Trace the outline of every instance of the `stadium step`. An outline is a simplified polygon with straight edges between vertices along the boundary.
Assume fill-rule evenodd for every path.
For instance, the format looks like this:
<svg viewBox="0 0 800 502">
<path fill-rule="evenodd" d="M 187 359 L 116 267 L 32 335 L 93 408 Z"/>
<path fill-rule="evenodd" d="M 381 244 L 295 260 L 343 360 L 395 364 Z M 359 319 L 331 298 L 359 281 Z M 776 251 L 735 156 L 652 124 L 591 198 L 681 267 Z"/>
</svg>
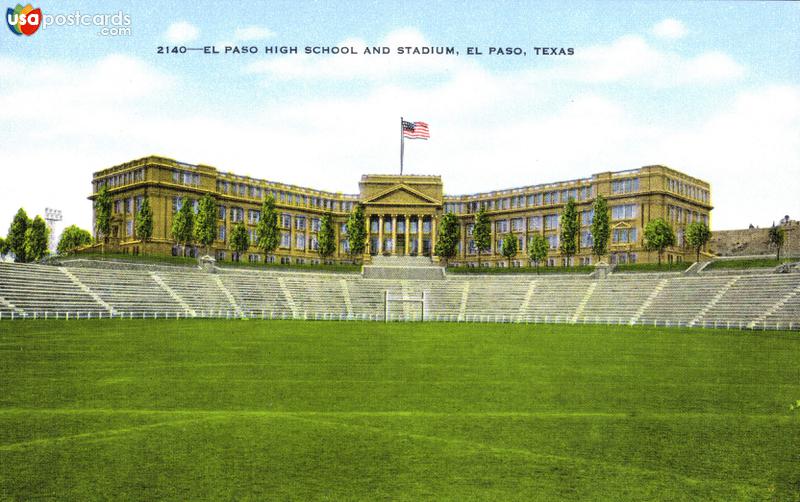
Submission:
<svg viewBox="0 0 800 502">
<path fill-rule="evenodd" d="M 783 297 L 771 307 L 767 310 L 760 316 L 749 324 L 748 327 L 751 328 L 755 327 L 757 324 L 763 322 L 766 318 L 775 313 L 783 307 L 789 301 L 800 293 L 800 285 L 799 285 Z"/>
<path fill-rule="evenodd" d="M 722 287 L 717 293 L 700 311 L 688 324 L 690 326 L 695 326 L 721 299 L 726 292 L 739 280 L 740 276 L 735 276 Z"/>
<path fill-rule="evenodd" d="M 298 308 L 291 292 L 287 286 L 284 277 L 278 277 L 278 282 L 285 297 L 287 305 L 290 307 L 292 314 L 292 318 L 298 318 L 300 317 Z"/>
<path fill-rule="evenodd" d="M 353 308 L 350 294 L 347 281 L 344 279 L 339 279 L 340 286 L 342 290 L 346 311 L 348 318 L 352 318 L 353 314 Z"/>
<path fill-rule="evenodd" d="M 193 317 L 197 316 L 196 312 L 169 286 L 163 280 L 156 272 L 150 271 L 149 274 L 157 284 L 185 310 L 187 314 Z"/>
<path fill-rule="evenodd" d="M 652 304 L 654 300 L 660 293 L 664 288 L 667 283 L 668 279 L 662 279 L 648 297 L 642 304 L 631 318 L 629 322 L 630 325 L 635 325 L 641 317 L 647 308 Z"/>
<path fill-rule="evenodd" d="M 100 305 L 111 315 L 115 315 L 116 313 L 112 306 L 107 303 L 98 295 L 88 287 L 82 282 L 69 270 L 65 267 L 58 267 L 58 269 L 68 277 L 72 282 L 96 301 Z"/>
<path fill-rule="evenodd" d="M 214 275 L 214 280 L 220 289 L 228 300 L 231 306 L 238 316 L 243 316 L 243 312 L 232 293 L 230 291 L 224 284 L 221 279 L 218 275 Z"/>
<path fill-rule="evenodd" d="M 537 282 L 535 280 L 530 282 L 526 295 L 523 301 L 520 305 L 519 310 L 517 315 L 517 319 L 520 320 L 522 319 L 530 304 Z"/>
<path fill-rule="evenodd" d="M 597 282 L 593 280 L 590 284 L 584 296 L 579 303 L 575 312 L 570 321 L 572 323 L 576 323 L 586 306 L 594 291 L 597 286 Z"/>
<path fill-rule="evenodd" d="M 467 309 L 470 287 L 470 282 L 466 280 L 462 289 L 458 320 L 463 321 L 466 319 Z"/>
<path fill-rule="evenodd" d="M 10 310 L 14 311 L 15 313 L 22 314 L 24 311 L 13 304 L 1 296 L 0 297 L 0 305 L 7 307 Z"/>
</svg>

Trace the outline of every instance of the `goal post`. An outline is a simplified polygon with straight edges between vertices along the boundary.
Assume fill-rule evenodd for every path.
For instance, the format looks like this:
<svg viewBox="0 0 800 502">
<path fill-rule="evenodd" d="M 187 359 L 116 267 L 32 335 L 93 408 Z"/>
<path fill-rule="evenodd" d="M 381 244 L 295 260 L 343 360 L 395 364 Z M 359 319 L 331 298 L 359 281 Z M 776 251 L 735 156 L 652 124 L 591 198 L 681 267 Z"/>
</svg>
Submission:
<svg viewBox="0 0 800 502">
<path fill-rule="evenodd" d="M 390 295 L 388 290 L 384 290 L 384 321 L 389 323 L 389 307 L 391 302 L 396 302 L 401 304 L 410 303 L 418 303 L 421 307 L 421 320 L 425 321 L 425 292 L 422 290 L 421 297 L 415 298 L 393 297 Z"/>
</svg>

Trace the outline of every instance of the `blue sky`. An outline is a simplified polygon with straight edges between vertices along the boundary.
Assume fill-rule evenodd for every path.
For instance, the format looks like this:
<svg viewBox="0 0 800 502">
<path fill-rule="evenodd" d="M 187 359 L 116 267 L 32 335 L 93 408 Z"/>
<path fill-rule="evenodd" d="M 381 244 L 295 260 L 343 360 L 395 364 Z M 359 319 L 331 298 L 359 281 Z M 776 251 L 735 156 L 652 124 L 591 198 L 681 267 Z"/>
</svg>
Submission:
<svg viewBox="0 0 800 502">
<path fill-rule="evenodd" d="M 785 215 L 800 216 L 800 4 L 775 2 L 492 2 L 269 2 L 254 4 L 195 2 L 50 2 L 33 4 L 47 14 L 128 14 L 132 20 L 130 36 L 98 36 L 98 27 L 46 27 L 30 37 L 17 37 L 5 28 L 0 38 L 0 123 L 6 170 L 0 190 L 0 228 L 21 205 L 36 214 L 53 205 L 64 210 L 65 224 L 91 225 L 91 207 L 86 198 L 92 171 L 153 153 L 267 179 L 353 193 L 362 173 L 396 171 L 398 163 L 397 124 L 400 115 L 431 124 L 431 141 L 407 144 L 406 166 L 410 172 L 442 175 L 447 193 L 468 193 L 586 176 L 599 172 L 662 163 L 711 182 L 714 211 L 711 225 L 717 229 L 769 224 Z M 245 45 L 306 45 L 454 45 L 461 56 L 402 56 L 158 55 L 158 45 Z M 528 56 L 466 56 L 465 47 L 512 46 L 528 50 Z M 576 56 L 532 56 L 534 47 L 574 47 Z M 762 177 L 742 182 L 753 171 Z"/>
</svg>

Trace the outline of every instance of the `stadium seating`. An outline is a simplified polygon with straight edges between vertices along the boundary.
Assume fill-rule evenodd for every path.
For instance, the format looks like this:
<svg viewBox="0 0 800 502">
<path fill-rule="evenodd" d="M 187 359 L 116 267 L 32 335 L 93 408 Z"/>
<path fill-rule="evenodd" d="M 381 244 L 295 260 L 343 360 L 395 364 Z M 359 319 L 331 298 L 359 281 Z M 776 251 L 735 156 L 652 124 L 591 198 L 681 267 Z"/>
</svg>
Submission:
<svg viewBox="0 0 800 502">
<path fill-rule="evenodd" d="M 106 265 L 66 267 L 0 263 L 0 319 L 15 317 L 69 316 L 73 317 L 257 317 L 315 319 L 384 319 L 386 293 L 391 300 L 388 305 L 389 320 L 421 320 L 423 293 L 425 320 L 469 322 L 550 322 L 636 324 L 800 329 L 800 274 L 751 273 L 738 275 L 702 273 L 698 276 L 637 274 L 613 274 L 601 281 L 585 275 L 526 275 L 518 274 L 454 275 L 426 279 L 370 278 L 353 273 L 316 273 L 267 270 L 218 269 L 213 275 L 187 266 L 158 269 L 110 268 Z"/>
</svg>

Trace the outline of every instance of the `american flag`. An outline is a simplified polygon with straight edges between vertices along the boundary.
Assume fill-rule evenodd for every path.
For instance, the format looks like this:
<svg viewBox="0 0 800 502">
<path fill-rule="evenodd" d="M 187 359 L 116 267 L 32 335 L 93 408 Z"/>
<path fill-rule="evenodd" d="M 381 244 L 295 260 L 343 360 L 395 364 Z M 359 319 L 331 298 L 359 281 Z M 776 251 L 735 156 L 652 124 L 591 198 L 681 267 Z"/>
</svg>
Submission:
<svg viewBox="0 0 800 502">
<path fill-rule="evenodd" d="M 403 138 L 414 139 L 422 139 L 426 140 L 430 138 L 428 127 L 428 124 L 424 122 L 411 122 L 402 120 Z"/>
</svg>

